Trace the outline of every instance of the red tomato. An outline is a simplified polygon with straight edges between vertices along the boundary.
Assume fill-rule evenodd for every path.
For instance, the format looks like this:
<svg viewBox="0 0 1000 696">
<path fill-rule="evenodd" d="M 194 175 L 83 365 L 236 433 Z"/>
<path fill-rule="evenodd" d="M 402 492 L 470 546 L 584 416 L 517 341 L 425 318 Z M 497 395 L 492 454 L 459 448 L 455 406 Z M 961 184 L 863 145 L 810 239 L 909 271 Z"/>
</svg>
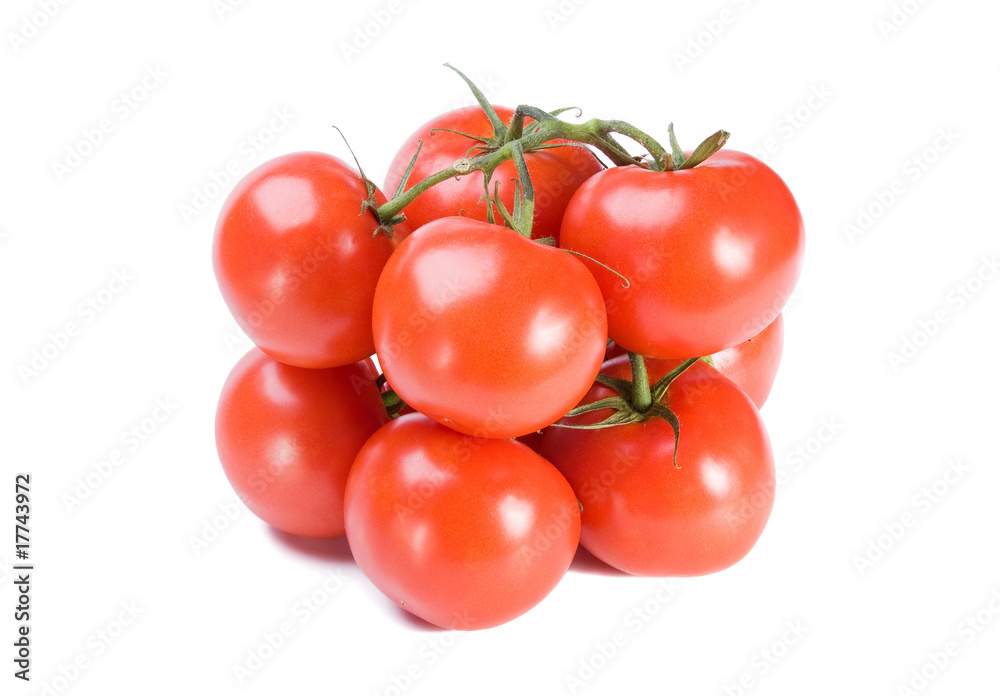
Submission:
<svg viewBox="0 0 1000 696">
<path fill-rule="evenodd" d="M 261 350 L 280 361 L 301 367 L 322 368 L 354 363 L 374 353 L 371 325 L 372 296 L 380 271 L 399 240 L 408 232 L 405 226 L 397 227 L 392 239 L 382 233 L 372 236 L 378 225 L 372 212 L 361 212 L 368 193 L 358 173 L 339 159 L 322 153 L 300 152 L 268 160 L 241 179 L 224 203 L 216 226 L 213 254 L 215 272 L 223 297 L 240 326 Z M 375 201 L 382 204 L 386 198 L 376 191 Z"/>
<path fill-rule="evenodd" d="M 384 189 L 390 193 L 395 191 L 421 140 L 423 144 L 415 166 L 408 180 L 407 189 L 425 178 L 452 165 L 457 160 L 465 157 L 477 142 L 458 134 L 442 131 L 431 134 L 431 129 L 446 128 L 486 138 L 493 136 L 493 129 L 481 106 L 475 105 L 454 110 L 436 117 L 417 129 L 402 146 L 390 165 Z M 561 219 L 571 196 L 584 181 L 603 169 L 595 155 L 585 147 L 571 145 L 526 153 L 525 160 L 535 195 L 532 236 L 536 238 L 551 237 L 558 238 Z M 488 220 L 482 172 L 473 172 L 466 176 L 446 181 L 421 194 L 403 211 L 413 230 L 438 218 L 461 215 L 484 222 Z M 517 177 L 516 167 L 511 160 L 495 169 L 491 183 L 499 183 L 500 198 L 507 210 L 512 210 L 514 199 L 514 181 Z M 494 105 L 500 119 L 508 126 L 513 116 L 513 109 Z M 494 210 L 496 221 L 502 224 L 503 218 Z"/>
<path fill-rule="evenodd" d="M 714 367 L 723 375 L 735 383 L 751 398 L 758 409 L 762 407 L 771 391 L 780 362 L 783 346 L 783 319 L 781 313 L 765 329 L 755 336 L 736 345 L 711 355 Z"/>
<path fill-rule="evenodd" d="M 378 360 L 392 388 L 408 405 L 455 430 L 479 437 L 507 438 L 523 435 L 544 427 L 564 415 L 587 391 L 600 368 L 605 349 L 606 319 L 599 288 L 585 266 L 571 254 L 530 240 L 507 228 L 458 217 L 435 220 L 406 238 L 386 265 L 375 292 L 373 323 Z"/>
<path fill-rule="evenodd" d="M 579 507 L 572 489 L 555 468 L 525 446 L 512 440 L 478 439 L 462 435 L 417 413 L 391 421 L 374 435 L 360 451 L 349 474 L 345 502 L 347 539 L 358 566 L 387 597 L 409 612 L 443 628 L 468 630 L 492 627 L 516 618 L 537 604 L 555 587 L 570 565 L 579 541 Z"/>
<path fill-rule="evenodd" d="M 635 353 L 654 358 L 682 358 L 708 355 L 751 338 L 774 320 L 789 297 L 798 278 L 804 251 L 804 231 L 800 212 L 787 186 L 770 168 L 748 154 L 724 149 L 692 169 L 660 173 L 633 166 L 614 167 L 590 178 L 573 196 L 563 220 L 560 245 L 594 258 L 625 276 L 629 283 L 597 264 L 585 260 L 600 284 L 607 306 L 610 335 L 615 342 Z"/>
<path fill-rule="evenodd" d="M 754 402 L 759 410 L 765 403 L 773 385 L 780 362 L 783 345 L 783 319 L 780 313 L 771 324 L 757 335 L 736 345 L 715 353 L 710 356 L 716 370 L 737 384 Z M 625 354 L 627 352 L 615 343 L 610 342 L 606 351 L 605 361 Z"/>
<path fill-rule="evenodd" d="M 640 423 L 590 430 L 549 427 L 543 437 L 541 452 L 568 478 L 582 505 L 581 545 L 605 563 L 631 574 L 658 576 L 693 576 L 722 570 L 744 557 L 759 538 L 772 509 L 775 489 L 775 473 L 770 443 L 762 421 L 752 402 L 737 386 L 700 360 L 673 382 L 664 400 L 681 422 L 676 469 L 673 464 L 675 434 L 667 420 L 656 417 Z M 601 373 L 623 379 L 631 378 L 628 358 L 618 358 L 606 364 Z M 647 361 L 651 383 L 663 376 L 674 363 Z M 561 422 L 594 423 L 611 414 L 606 409 Z M 596 383 L 583 403 L 615 395 L 611 389 Z"/>
<path fill-rule="evenodd" d="M 615 342 L 609 340 L 606 347 L 605 356 L 605 361 L 624 355 L 626 355 L 627 351 Z"/>
<path fill-rule="evenodd" d="M 343 499 L 349 468 L 362 445 L 388 418 L 375 380 L 378 376 L 370 359 L 346 366 L 317 370 L 294 367 L 278 362 L 254 348 L 239 361 L 225 382 L 218 406 L 215 425 L 217 450 L 226 475 L 239 497 L 253 513 L 272 526 L 289 533 L 312 537 L 334 537 L 344 535 Z"/>
<path fill-rule="evenodd" d="M 539 452 L 540 446 L 544 431 L 536 431 L 514 438 L 519 442 L 527 446 L 535 452 Z"/>
</svg>

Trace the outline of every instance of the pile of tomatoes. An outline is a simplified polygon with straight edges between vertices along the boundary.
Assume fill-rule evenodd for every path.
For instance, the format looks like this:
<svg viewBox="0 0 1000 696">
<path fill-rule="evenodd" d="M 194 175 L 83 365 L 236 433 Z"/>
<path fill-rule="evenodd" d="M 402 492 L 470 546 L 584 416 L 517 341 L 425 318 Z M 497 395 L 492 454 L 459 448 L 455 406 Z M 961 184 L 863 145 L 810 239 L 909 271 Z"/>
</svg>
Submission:
<svg viewBox="0 0 1000 696">
<path fill-rule="evenodd" d="M 760 536 L 774 503 L 775 475 L 769 440 L 758 410 L 769 393 L 783 345 L 780 312 L 799 276 L 804 244 L 802 219 L 789 189 L 771 169 L 749 155 L 715 146 L 690 152 L 667 148 L 608 167 L 588 142 L 524 140 L 547 115 L 534 109 L 524 123 L 510 109 L 484 104 L 448 112 L 423 125 L 399 150 L 385 183 L 391 200 L 357 169 L 327 153 L 301 152 L 270 159 L 239 181 L 222 207 L 212 248 L 215 272 L 225 302 L 256 347 L 240 360 L 224 384 L 215 422 L 218 453 L 228 479 L 249 510 L 279 530 L 311 537 L 346 536 L 357 565 L 391 601 L 431 623 L 447 628 L 480 629 L 512 620 L 540 602 L 565 574 L 581 544 L 601 561 L 633 575 L 690 576 L 723 570 L 745 556 Z M 411 188 L 441 171 L 440 181 L 413 198 Z"/>
</svg>

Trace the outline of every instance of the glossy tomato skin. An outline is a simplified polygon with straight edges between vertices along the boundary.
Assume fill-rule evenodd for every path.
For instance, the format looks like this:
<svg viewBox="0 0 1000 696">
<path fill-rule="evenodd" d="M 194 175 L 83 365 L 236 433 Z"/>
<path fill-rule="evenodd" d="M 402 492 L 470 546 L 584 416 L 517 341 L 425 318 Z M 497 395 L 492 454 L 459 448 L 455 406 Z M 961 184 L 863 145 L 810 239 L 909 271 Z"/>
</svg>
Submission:
<svg viewBox="0 0 1000 696">
<path fill-rule="evenodd" d="M 260 349 L 277 360 L 300 367 L 323 368 L 354 363 L 375 353 L 371 333 L 371 303 L 379 273 L 392 251 L 409 230 L 405 225 L 396 227 L 392 239 L 382 233 L 372 236 L 378 225 L 372 212 L 361 212 L 368 193 L 358 173 L 336 157 L 316 152 L 299 152 L 275 158 L 257 167 L 238 182 L 223 205 L 215 230 L 213 260 L 216 278 L 225 301 L 240 326 Z M 376 191 L 375 201 L 382 204 L 386 198 Z"/>
<path fill-rule="evenodd" d="M 591 430 L 551 427 L 546 430 L 540 451 L 567 477 L 582 504 L 581 544 L 605 563 L 631 574 L 649 576 L 691 576 L 707 574 L 727 568 L 745 556 L 760 537 L 774 503 L 775 473 L 770 443 L 756 407 L 739 388 L 701 360 L 676 379 L 668 391 L 667 402 L 681 423 L 676 469 L 673 465 L 674 433 L 668 422 L 658 417 L 641 423 Z M 601 373 L 624 379 L 631 378 L 628 358 L 617 358 L 607 363 Z M 661 378 L 673 364 L 648 361 L 651 382 Z M 590 402 L 614 394 L 606 387 L 596 384 L 583 402 Z M 573 420 L 577 423 L 594 423 L 610 413 L 602 410 Z"/>
<path fill-rule="evenodd" d="M 772 389 L 780 362 L 783 348 L 784 326 L 782 314 L 779 314 L 764 330 L 750 339 L 711 355 L 715 369 L 739 386 L 753 401 L 758 409 L 762 408 Z"/>
<path fill-rule="evenodd" d="M 579 507 L 570 485 L 549 462 L 514 440 L 478 439 L 462 435 L 417 413 L 395 419 L 376 433 L 359 452 L 348 479 L 345 508 L 348 543 L 360 568 L 387 597 L 414 615 L 443 628 L 469 630 L 492 627 L 520 616 L 548 595 L 568 569 L 579 541 Z"/>
<path fill-rule="evenodd" d="M 712 364 L 719 373 L 736 383 L 754 402 L 758 409 L 762 408 L 771 391 L 781 359 L 784 333 L 782 314 L 780 314 L 763 331 L 747 340 L 718 352 L 711 354 Z M 610 342 L 605 355 L 606 361 L 621 355 L 626 355 L 626 351 L 614 342 Z"/>
<path fill-rule="evenodd" d="M 600 291 L 591 274 L 577 258 L 561 250 L 529 240 L 509 229 L 459 217 L 436 220 L 417 230 L 402 243 L 386 265 L 375 292 L 373 326 L 378 359 L 390 385 L 408 405 L 451 428 L 476 437 L 508 438 L 524 435 L 547 426 L 565 414 L 587 391 L 599 369 L 605 349 L 606 317 Z"/>
<path fill-rule="evenodd" d="M 476 105 L 457 109 L 438 116 L 418 128 L 400 148 L 389 167 L 384 190 L 394 193 L 421 140 L 420 154 L 408 182 L 408 188 L 425 178 L 454 164 L 456 160 L 466 157 L 470 148 L 478 142 L 458 134 L 445 131 L 429 132 L 436 128 L 446 128 L 486 138 L 492 137 L 493 128 L 481 107 Z M 535 193 L 535 202 L 532 234 L 533 238 L 558 237 L 562 216 L 572 195 L 584 181 L 603 169 L 595 155 L 583 146 L 568 146 L 526 153 L 525 160 Z M 403 210 L 412 230 L 441 217 L 462 215 L 477 220 L 487 222 L 487 207 L 484 197 L 483 174 L 478 171 L 468 175 L 446 181 L 421 194 Z M 500 199 L 508 211 L 512 210 L 517 172 L 513 161 L 498 166 L 491 180 L 491 192 L 494 184 L 499 183 Z M 494 106 L 504 124 L 510 124 L 514 110 L 502 106 Z M 494 210 L 495 220 L 502 224 L 503 218 Z"/>
<path fill-rule="evenodd" d="M 282 531 L 309 537 L 334 537 L 344 535 L 343 499 L 349 468 L 365 441 L 388 420 L 375 380 L 378 374 L 369 359 L 347 366 L 315 370 L 285 365 L 254 348 L 239 361 L 225 382 L 218 405 L 215 426 L 217 449 L 225 474 L 239 497 L 256 516 Z"/>
<path fill-rule="evenodd" d="M 737 151 L 722 150 L 689 171 L 657 172 L 631 166 L 611 168 L 587 180 L 573 196 L 563 220 L 560 244 L 602 262 L 625 276 L 629 283 L 595 263 L 585 260 L 600 284 L 607 305 L 610 337 L 622 347 L 644 356 L 661 359 L 708 355 L 746 340 L 763 330 L 780 312 L 798 280 L 804 252 L 803 220 L 791 192 L 776 173 L 754 157 Z"/>
</svg>

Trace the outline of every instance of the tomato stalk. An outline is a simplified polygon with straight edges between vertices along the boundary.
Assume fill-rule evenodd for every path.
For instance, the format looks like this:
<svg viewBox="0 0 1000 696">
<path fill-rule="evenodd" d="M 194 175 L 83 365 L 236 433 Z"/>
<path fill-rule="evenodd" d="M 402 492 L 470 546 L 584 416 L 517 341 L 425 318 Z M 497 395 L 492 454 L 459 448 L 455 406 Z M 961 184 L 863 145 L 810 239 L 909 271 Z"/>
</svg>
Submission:
<svg viewBox="0 0 1000 696">
<path fill-rule="evenodd" d="M 526 104 L 518 105 L 509 125 L 504 123 L 481 90 L 461 71 L 446 64 L 466 82 L 493 127 L 494 132 L 490 139 L 462 133 L 475 143 L 464 157 L 457 160 L 450 166 L 431 175 L 406 190 L 408 179 L 419 154 L 419 146 L 394 195 L 383 205 L 376 207 L 370 202 L 366 207 L 373 208 L 381 227 L 388 227 L 404 220 L 403 210 L 421 194 L 442 182 L 478 171 L 483 172 L 486 197 L 490 197 L 489 184 L 496 167 L 513 159 L 518 165 L 523 197 L 531 191 L 526 171 L 518 161 L 525 153 L 557 147 L 592 147 L 602 153 L 616 166 L 635 165 L 655 171 L 673 171 L 693 168 L 722 148 L 731 134 L 721 129 L 699 144 L 690 156 L 686 156 L 678 144 L 671 123 L 668 127 L 671 148 L 670 152 L 646 132 L 622 120 L 591 119 L 583 123 L 575 124 L 559 119 L 557 115 L 571 109 L 564 108 L 549 112 Z M 641 156 L 633 156 L 615 139 L 614 135 L 622 135 L 641 145 L 650 154 Z M 527 208 L 522 207 L 520 218 L 530 211 L 534 200 L 525 197 Z M 488 206 L 488 218 L 493 222 L 493 208 Z M 524 223 L 519 226 L 511 225 L 524 234 Z M 482 150 L 481 154 L 471 155 L 474 150 Z"/>
<path fill-rule="evenodd" d="M 594 119 L 582 124 L 573 124 L 553 118 L 542 123 L 520 137 L 505 143 L 498 148 L 470 158 L 461 158 L 450 166 L 431 175 L 377 208 L 378 220 L 390 220 L 399 215 L 403 209 L 425 191 L 444 181 L 476 171 L 481 171 L 489 178 L 498 166 L 515 158 L 518 148 L 523 153 L 541 149 L 553 140 L 568 140 L 593 146 L 605 154 L 617 165 L 640 164 L 638 160 L 626 154 L 621 146 L 608 140 L 601 134 L 612 132 L 602 124 L 609 123 Z"/>
<path fill-rule="evenodd" d="M 643 166 L 655 171 L 669 171 L 693 168 L 722 148 L 729 136 L 728 132 L 720 130 L 701 143 L 679 166 L 675 164 L 675 158 L 647 134 L 624 121 L 593 119 L 580 124 L 565 122 L 538 109 L 521 105 L 515 113 L 515 120 L 505 133 L 515 133 L 524 125 L 516 120 L 529 115 L 536 120 L 521 135 L 477 156 L 462 158 L 404 191 L 399 192 L 376 210 L 379 220 L 393 220 L 421 194 L 441 182 L 481 170 L 488 180 L 496 168 L 505 162 L 516 159 L 518 152 L 523 153 L 554 147 L 569 147 L 580 144 L 593 146 L 618 166 L 631 165 Z M 652 159 L 633 157 L 611 136 L 615 133 L 626 135 L 643 145 L 651 153 Z M 572 142 L 552 144 L 553 140 L 566 140 Z M 544 114 L 549 118 L 540 118 Z"/>
<path fill-rule="evenodd" d="M 644 358 L 640 355 L 632 352 L 628 352 L 631 365 L 633 389 L 632 396 L 632 405 L 637 412 L 645 413 L 653 403 Z"/>
<path fill-rule="evenodd" d="M 382 393 L 382 400 L 390 419 L 399 417 L 401 410 L 407 405 L 398 394 L 390 388 L 386 391 Z"/>
<path fill-rule="evenodd" d="M 500 199 L 499 192 L 499 182 L 495 182 L 493 200 L 505 221 L 511 228 L 527 238 L 531 239 L 534 211 L 534 191 L 520 144 L 515 139 L 514 144 L 514 159 L 519 178 L 515 183 L 515 192 L 514 207 L 512 212 L 508 212 Z"/>
<path fill-rule="evenodd" d="M 401 220 L 403 209 L 424 192 L 443 181 L 479 171 L 483 172 L 488 195 L 490 178 L 497 167 L 526 153 L 556 147 L 573 147 L 590 146 L 601 152 L 616 166 L 636 165 L 659 171 L 673 168 L 671 154 L 650 135 L 625 121 L 592 119 L 578 125 L 561 120 L 556 115 L 569 109 L 559 109 L 552 113 L 529 105 L 518 106 L 510 124 L 505 125 L 484 95 L 466 75 L 449 65 L 468 85 L 487 116 L 494 130 L 493 136 L 489 139 L 467 135 L 475 143 L 466 156 L 405 190 L 408 177 L 419 151 L 415 155 L 395 194 L 390 200 L 375 209 L 379 221 L 390 225 Z M 639 144 L 649 152 L 649 156 L 633 156 L 614 138 L 615 134 L 626 136 Z M 472 150 L 483 149 L 481 154 L 471 156 Z M 522 189 L 527 191 L 524 181 L 527 177 L 522 174 Z"/>
<path fill-rule="evenodd" d="M 390 419 L 393 419 L 399 416 L 402 409 L 407 405 L 399 395 L 388 385 L 384 374 L 380 374 L 376 380 L 376 385 L 380 392 L 383 404 Z"/>
</svg>

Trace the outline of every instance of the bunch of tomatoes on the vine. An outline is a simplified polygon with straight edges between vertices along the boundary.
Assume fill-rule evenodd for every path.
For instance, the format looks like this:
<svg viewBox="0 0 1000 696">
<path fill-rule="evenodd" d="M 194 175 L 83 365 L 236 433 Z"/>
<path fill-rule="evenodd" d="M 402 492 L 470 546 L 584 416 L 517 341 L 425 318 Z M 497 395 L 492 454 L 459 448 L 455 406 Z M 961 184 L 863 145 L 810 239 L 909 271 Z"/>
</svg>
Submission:
<svg viewBox="0 0 1000 696">
<path fill-rule="evenodd" d="M 692 151 L 682 151 L 670 127 L 668 148 L 623 120 L 570 123 L 534 107 L 494 107 L 465 76 L 480 105 L 444 113 L 418 129 L 400 148 L 381 191 L 357 169 L 326 153 L 302 152 L 271 159 L 239 180 L 220 212 L 213 249 L 215 271 L 225 302 L 256 347 L 238 362 L 223 387 L 215 425 L 219 455 L 228 479 L 250 510 L 280 531 L 312 537 L 346 536 L 357 565 L 386 596 L 411 613 L 444 628 L 479 629 L 510 621 L 540 602 L 565 574 L 580 544 L 605 563 L 633 575 L 692 576 L 723 570 L 744 557 L 760 536 L 772 509 L 776 478 L 769 439 L 758 411 L 770 391 L 782 348 L 781 310 L 799 276 L 804 240 L 802 217 L 787 186 L 770 168 L 747 154 L 722 148 L 729 134 L 719 130 Z M 630 155 L 620 138 L 638 142 L 646 154 Z"/>
</svg>

